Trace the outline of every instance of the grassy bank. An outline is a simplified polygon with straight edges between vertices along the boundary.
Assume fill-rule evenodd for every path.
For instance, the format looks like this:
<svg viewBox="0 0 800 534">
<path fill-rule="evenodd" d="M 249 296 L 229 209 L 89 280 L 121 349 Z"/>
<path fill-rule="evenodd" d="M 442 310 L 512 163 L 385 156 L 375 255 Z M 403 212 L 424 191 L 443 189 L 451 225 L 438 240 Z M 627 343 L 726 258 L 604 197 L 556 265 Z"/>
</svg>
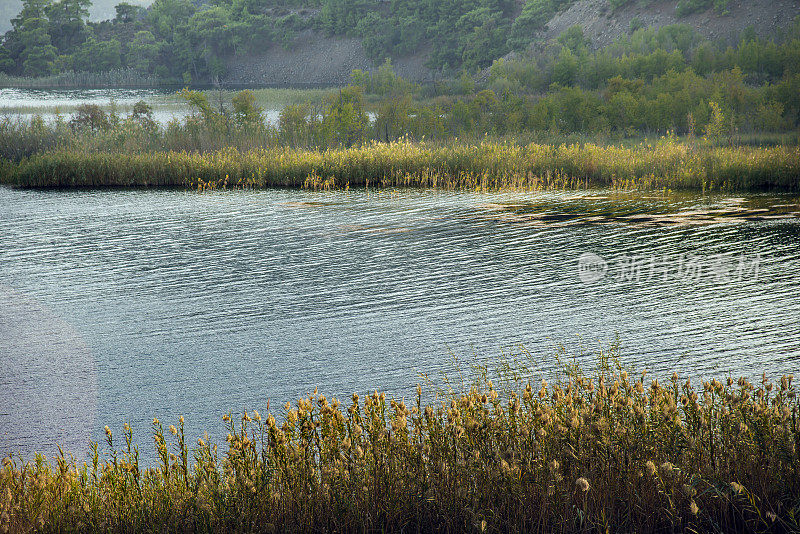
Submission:
<svg viewBox="0 0 800 534">
<path fill-rule="evenodd" d="M 694 147 L 676 142 L 665 141 L 657 144 L 630 147 L 583 145 L 550 146 L 533 144 L 524 146 L 494 143 L 437 145 L 407 142 L 375 143 L 353 148 L 324 150 L 286 149 L 222 150 L 205 154 L 182 152 L 126 153 L 89 153 L 61 150 L 48 151 L 14 163 L 3 163 L 2 178 L 4 183 L 28 187 L 70 188 L 75 187 L 289 187 L 340 188 L 358 186 L 412 186 L 481 189 L 607 186 L 621 188 L 724 189 L 729 190 L 800 190 L 800 147 Z"/>
<path fill-rule="evenodd" d="M 93 446 L 89 462 L 80 464 L 64 457 L 27 463 L 6 459 L 0 472 L 0 526 L 3 532 L 56 531 L 154 532 L 161 531 L 333 532 L 338 531 L 670 532 L 787 532 L 800 530 L 800 428 L 797 421 L 799 405 L 791 376 L 755 384 L 742 380 L 701 382 L 697 387 L 675 375 L 664 383 L 630 375 L 603 359 L 597 371 L 586 375 L 574 369 L 556 384 L 515 382 L 499 391 L 486 378 L 460 394 L 445 394 L 437 405 L 423 405 L 420 391 L 411 406 L 377 393 L 342 403 L 315 394 L 283 408 L 279 417 L 254 411 L 237 418 L 223 417 L 229 436 L 222 447 L 203 439 L 187 444 L 182 419 L 166 431 L 157 419 L 151 429 L 160 465 L 147 469 L 140 465 L 129 426 L 125 425 L 121 440 L 106 426 L 106 447 Z"/>
<path fill-rule="evenodd" d="M 170 86 L 180 84 L 179 79 L 172 82 L 161 80 L 153 76 L 147 76 L 133 70 L 119 69 L 99 73 L 91 72 L 76 72 L 70 71 L 42 77 L 29 77 L 13 76 L 0 72 L 0 88 L 50 89 L 55 88 L 113 88 L 117 87 L 130 88 L 153 88 L 163 86 Z"/>
</svg>

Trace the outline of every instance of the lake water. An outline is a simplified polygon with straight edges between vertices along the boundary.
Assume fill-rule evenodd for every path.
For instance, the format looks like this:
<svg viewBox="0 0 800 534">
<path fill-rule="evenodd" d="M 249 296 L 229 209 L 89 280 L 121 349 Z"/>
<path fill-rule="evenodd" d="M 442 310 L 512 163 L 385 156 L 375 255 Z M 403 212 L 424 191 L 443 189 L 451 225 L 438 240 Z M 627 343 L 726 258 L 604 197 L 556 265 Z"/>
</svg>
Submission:
<svg viewBox="0 0 800 534">
<path fill-rule="evenodd" d="M 4 117 L 14 120 L 29 121 L 35 115 L 39 115 L 47 122 L 53 122 L 58 114 L 66 120 L 73 116 L 78 106 L 88 104 L 98 105 L 106 111 L 113 111 L 124 117 L 129 115 L 137 102 L 144 101 L 153 108 L 153 119 L 163 125 L 173 120 L 184 120 L 190 112 L 189 106 L 175 94 L 176 90 L 158 89 L 34 89 L 0 88 L 0 120 Z M 282 105 L 267 102 L 262 104 L 266 123 L 277 125 Z M 231 93 L 225 93 L 228 102 Z"/>
<path fill-rule="evenodd" d="M 595 362 L 591 353 L 620 339 L 623 363 L 657 378 L 676 370 L 689 377 L 759 376 L 795 372 L 800 368 L 800 201 L 797 196 L 662 195 L 603 191 L 556 193 L 462 193 L 421 190 L 322 192 L 281 190 L 199 193 L 184 191 L 26 191 L 0 189 L 0 453 L 55 452 L 55 442 L 82 454 L 89 439 L 101 439 L 103 424 L 118 430 L 128 420 L 151 458 L 150 423 L 154 415 L 170 425 L 183 413 L 192 439 L 208 430 L 218 440 L 223 412 L 279 406 L 314 390 L 342 397 L 376 388 L 409 398 L 422 373 L 434 378 L 456 369 L 454 354 L 465 368 L 476 363 L 495 365 L 522 343 L 531 354 L 536 378 L 554 376 L 560 347 L 588 367 Z"/>
<path fill-rule="evenodd" d="M 191 111 L 187 103 L 177 96 L 175 89 L 36 89 L 0 88 L 0 120 L 6 119 L 27 122 L 37 115 L 42 117 L 46 123 L 53 123 L 59 115 L 65 120 L 69 120 L 75 113 L 78 106 L 88 104 L 96 105 L 108 112 L 112 111 L 123 117 L 129 116 L 134 105 L 141 100 L 147 103 L 153 108 L 153 119 L 161 125 L 165 125 L 173 120 L 183 121 Z M 280 111 L 286 106 L 284 101 L 275 101 L 268 91 L 256 92 L 257 104 L 262 107 L 265 123 L 275 126 L 279 124 Z M 226 91 L 220 93 L 212 91 L 206 95 L 210 102 L 217 107 L 220 96 L 227 108 L 231 109 L 230 98 L 236 92 Z M 374 121 L 377 115 L 371 111 L 366 113 L 370 121 Z"/>
</svg>

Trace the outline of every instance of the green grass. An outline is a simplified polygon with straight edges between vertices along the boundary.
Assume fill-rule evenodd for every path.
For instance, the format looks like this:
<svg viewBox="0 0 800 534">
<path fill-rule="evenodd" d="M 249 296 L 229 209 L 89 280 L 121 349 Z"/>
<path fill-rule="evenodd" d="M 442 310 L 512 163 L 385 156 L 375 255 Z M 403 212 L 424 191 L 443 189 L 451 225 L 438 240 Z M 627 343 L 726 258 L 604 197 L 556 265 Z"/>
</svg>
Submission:
<svg viewBox="0 0 800 534">
<path fill-rule="evenodd" d="M 314 394 L 273 413 L 246 412 L 240 417 L 223 416 L 228 436 L 224 444 L 212 444 L 207 437 L 187 442 L 182 418 L 166 431 L 156 418 L 150 430 L 158 463 L 151 467 L 142 466 L 130 426 L 123 427 L 122 441 L 106 426 L 106 445 L 92 445 L 89 462 L 79 463 L 61 455 L 51 463 L 41 456 L 28 463 L 7 457 L 0 472 L 0 529 L 4 532 L 159 532 L 163 531 L 320 532 L 367 531 L 396 532 L 787 532 L 800 530 L 800 428 L 797 420 L 800 407 L 791 375 L 754 384 L 746 380 L 702 381 L 696 385 L 675 375 L 664 383 L 622 371 L 612 356 L 602 354 L 596 371 L 585 374 L 573 367 L 555 383 L 530 384 L 515 376 L 500 389 L 486 378 L 426 405 L 420 388 L 409 406 L 378 393 L 342 402 Z"/>
</svg>

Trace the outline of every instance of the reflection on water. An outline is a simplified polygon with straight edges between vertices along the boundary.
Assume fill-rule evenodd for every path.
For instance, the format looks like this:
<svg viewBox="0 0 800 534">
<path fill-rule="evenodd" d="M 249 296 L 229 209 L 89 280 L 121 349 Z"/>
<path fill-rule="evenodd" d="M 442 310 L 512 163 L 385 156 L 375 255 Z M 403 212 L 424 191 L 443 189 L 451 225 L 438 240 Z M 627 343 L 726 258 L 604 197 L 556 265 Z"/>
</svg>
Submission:
<svg viewBox="0 0 800 534">
<path fill-rule="evenodd" d="M 695 193 L 666 193 L 614 192 L 613 195 L 593 194 L 575 194 L 556 199 L 547 196 L 527 202 L 515 202 L 488 204 L 483 206 L 495 216 L 505 220 L 550 225 L 554 223 L 571 224 L 623 223 L 659 226 L 668 225 L 696 225 L 785 219 L 794 220 L 800 219 L 800 201 L 792 197 L 785 198 L 762 195 L 745 198 L 718 196 L 709 196 L 699 200 Z"/>
<path fill-rule="evenodd" d="M 99 439 L 103 423 L 118 428 L 129 420 L 145 445 L 152 416 L 170 422 L 185 414 L 189 435 L 221 430 L 219 416 L 226 411 L 279 406 L 314 389 L 341 396 L 376 388 L 407 397 L 423 372 L 433 377 L 452 368 L 453 357 L 491 364 L 501 352 L 523 343 L 531 352 L 538 372 L 549 376 L 557 366 L 554 355 L 560 343 L 572 354 L 610 344 L 619 334 L 624 363 L 658 376 L 677 370 L 691 376 L 796 372 L 800 361 L 800 223 L 797 197 L 588 193 L 492 194 L 404 190 L 393 193 L 277 191 L 199 193 L 170 191 L 39 192 L 0 189 L 0 275 L 13 294 L 41 308 L 39 316 L 16 305 L 0 319 L 0 339 L 21 327 L 15 316 L 27 317 L 20 340 L 42 331 L 44 340 L 62 335 L 80 351 L 45 341 L 2 353 L 4 398 L 0 419 L 0 449 L 18 448 L 24 453 L 49 446 L 60 434 L 56 425 L 33 438 L 5 422 L 55 398 L 68 400 L 74 384 L 91 375 L 76 364 L 48 376 L 49 400 L 40 400 L 41 383 L 29 377 L 48 358 L 93 362 L 97 388 L 91 433 Z M 63 413 L 78 413 L 83 399 L 59 401 Z"/>
</svg>

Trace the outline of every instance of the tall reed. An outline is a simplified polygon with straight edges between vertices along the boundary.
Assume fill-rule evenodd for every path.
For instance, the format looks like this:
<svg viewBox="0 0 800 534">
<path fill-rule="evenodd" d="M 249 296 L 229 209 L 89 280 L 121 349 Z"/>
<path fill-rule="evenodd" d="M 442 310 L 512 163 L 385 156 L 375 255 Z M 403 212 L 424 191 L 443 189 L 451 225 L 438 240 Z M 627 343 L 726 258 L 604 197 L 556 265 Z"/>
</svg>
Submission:
<svg viewBox="0 0 800 534">
<path fill-rule="evenodd" d="M 42 77 L 24 77 L 10 76 L 4 73 L 0 73 L 0 87 L 29 88 L 94 88 L 117 87 L 146 87 L 150 88 L 171 84 L 153 76 L 144 74 L 132 69 L 119 69 L 103 72 L 81 72 L 69 71 Z M 181 81 L 175 80 L 171 85 L 177 85 Z"/>
<path fill-rule="evenodd" d="M 151 430 L 159 466 L 143 468 L 128 425 L 123 426 L 121 447 L 107 426 L 105 448 L 93 443 L 89 462 L 78 463 L 61 455 L 51 464 L 40 456 L 28 464 L 7 457 L 0 472 L 0 528 L 2 532 L 67 531 L 149 532 L 166 530 L 276 532 L 325 532 L 329 531 L 664 532 L 787 532 L 800 530 L 800 445 L 799 406 L 792 375 L 753 384 L 746 379 L 706 380 L 696 386 L 675 374 L 665 383 L 630 374 L 603 356 L 596 372 L 586 373 L 573 369 L 556 383 L 526 384 L 504 390 L 484 379 L 460 393 L 452 393 L 431 404 L 424 403 L 421 388 L 410 405 L 377 392 L 343 402 L 315 393 L 285 406 L 279 420 L 272 413 L 246 412 L 240 417 L 223 416 L 228 435 L 222 447 L 203 437 L 188 445 L 181 420 L 167 430 L 154 418 Z"/>
<path fill-rule="evenodd" d="M 634 147 L 602 146 L 591 144 L 554 146 L 533 144 L 522 146 L 489 142 L 440 145 L 400 141 L 389 143 L 371 143 L 356 147 L 322 150 L 285 148 L 240 150 L 229 148 L 205 153 L 189 152 L 136 152 L 130 153 L 86 152 L 57 148 L 5 165 L 2 182 L 25 187 L 196 187 L 200 186 L 345 188 L 351 186 L 415 186 L 454 189 L 477 189 L 586 187 L 754 190 L 768 189 L 790 191 L 800 191 L 800 147 L 695 147 L 671 141 Z"/>
</svg>

